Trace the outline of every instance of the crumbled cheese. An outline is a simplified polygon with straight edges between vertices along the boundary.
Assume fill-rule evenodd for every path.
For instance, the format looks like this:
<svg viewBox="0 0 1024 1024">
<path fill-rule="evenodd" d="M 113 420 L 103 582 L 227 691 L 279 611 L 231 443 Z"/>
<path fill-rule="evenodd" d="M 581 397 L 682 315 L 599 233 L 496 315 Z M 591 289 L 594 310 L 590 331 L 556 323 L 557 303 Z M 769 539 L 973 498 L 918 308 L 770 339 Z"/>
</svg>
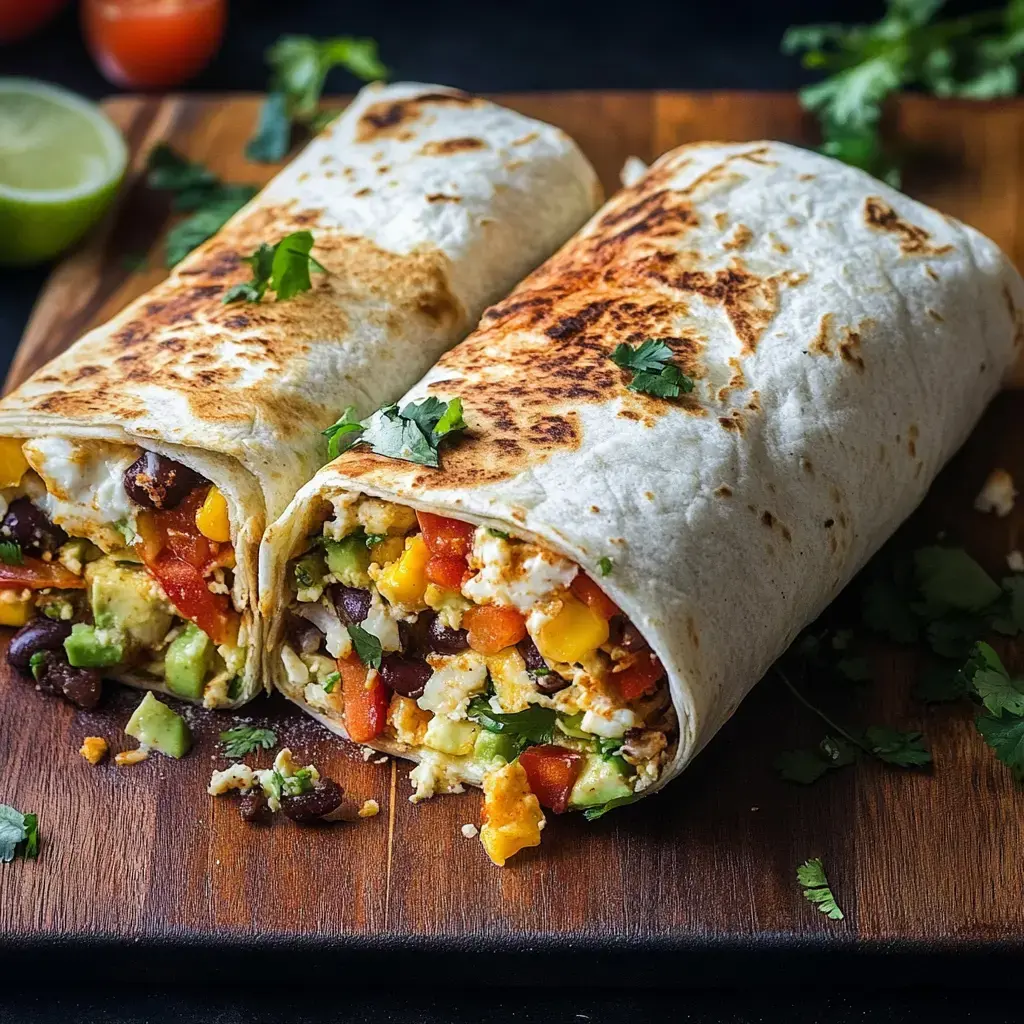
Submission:
<svg viewBox="0 0 1024 1024">
<path fill-rule="evenodd" d="M 365 745 L 360 748 L 360 752 L 364 762 L 368 762 L 376 755 L 376 749 Z"/>
<path fill-rule="evenodd" d="M 316 683 L 308 683 L 303 690 L 303 699 L 305 703 L 314 709 L 330 713 L 337 709 L 331 700 L 331 695 L 324 690 L 323 686 Z"/>
<path fill-rule="evenodd" d="M 109 750 L 109 746 L 106 740 L 101 737 L 89 736 L 84 738 L 81 746 L 79 752 L 83 758 L 93 765 L 99 764 L 107 755 Z"/>
<path fill-rule="evenodd" d="M 289 645 L 283 644 L 280 649 L 280 657 L 289 683 L 298 690 L 302 690 L 308 683 L 310 676 L 309 669 Z"/>
<path fill-rule="evenodd" d="M 136 764 L 141 762 L 148 758 L 150 752 L 145 748 L 141 747 L 135 749 L 118 752 L 114 757 L 115 763 L 119 766 L 127 766 Z"/>
<path fill-rule="evenodd" d="M 323 535 L 328 539 L 339 541 L 353 532 L 359 526 L 356 510 L 358 495 L 349 493 L 336 496 L 332 499 L 334 517 L 323 524 Z"/>
<path fill-rule="evenodd" d="M 217 646 L 217 652 L 223 660 L 228 671 L 233 675 L 238 675 L 243 673 L 245 669 L 246 655 L 246 651 L 245 647 L 228 644 L 223 644 Z"/>
<path fill-rule="evenodd" d="M 252 769 L 243 763 L 235 763 L 223 770 L 213 772 L 208 786 L 208 794 L 212 796 L 222 795 L 233 790 L 248 790 L 252 788 L 255 782 L 255 777 Z"/>
<path fill-rule="evenodd" d="M 1011 571 L 1016 573 L 1020 573 L 1024 572 L 1024 554 L 1019 550 L 1013 550 L 1007 556 L 1007 564 Z"/>
<path fill-rule="evenodd" d="M 396 536 L 405 534 L 417 523 L 414 510 L 406 506 L 374 498 L 364 498 L 359 504 L 357 515 L 358 521 L 368 535 L 385 535 Z"/>
<path fill-rule="evenodd" d="M 274 762 L 274 768 L 283 778 L 290 778 L 303 768 L 295 758 L 289 747 L 283 747 L 276 756 Z M 306 766 L 311 773 L 314 782 L 319 780 L 319 774 L 315 767 L 311 765 Z"/>
<path fill-rule="evenodd" d="M 466 838 L 471 839 L 476 837 L 479 833 L 478 827 L 471 823 L 468 823 L 461 826 L 461 834 Z"/>
<path fill-rule="evenodd" d="M 990 473 L 981 491 L 975 499 L 974 508 L 979 511 L 985 513 L 993 512 L 997 517 L 1005 517 L 1012 511 L 1017 493 L 1012 476 L 1005 469 L 997 468 Z"/>
<path fill-rule="evenodd" d="M 585 711 L 580 727 L 584 731 L 596 734 L 605 738 L 620 738 L 631 728 L 635 727 L 637 720 L 635 715 L 630 709 L 619 709 L 607 716 L 598 714 L 591 710 Z"/>
<path fill-rule="evenodd" d="M 378 802 L 372 799 L 366 799 L 358 810 L 358 817 L 363 818 L 371 817 L 378 814 L 380 809 Z"/>
<path fill-rule="evenodd" d="M 230 589 L 225 582 L 224 569 L 218 567 L 213 571 L 212 578 L 207 581 L 207 588 L 211 593 L 223 595 L 230 594 Z"/>
<path fill-rule="evenodd" d="M 214 709 L 230 703 L 229 691 L 231 682 L 234 677 L 232 672 L 225 670 L 216 674 L 204 684 L 203 695 L 203 706 L 208 709 Z"/>
<path fill-rule="evenodd" d="M 480 526 L 475 532 L 473 549 L 469 562 L 470 568 L 479 571 L 462 585 L 463 596 L 478 604 L 512 605 L 525 614 L 553 594 L 567 588 L 579 570 L 575 564 L 535 545 L 518 542 L 514 545 Z"/>
<path fill-rule="evenodd" d="M 431 609 L 437 612 L 438 619 L 442 624 L 451 629 L 461 629 L 463 614 L 473 605 L 463 597 L 460 593 L 429 583 L 426 588 L 424 595 L 424 603 Z"/>
<path fill-rule="evenodd" d="M 486 689 L 487 667 L 484 657 L 472 650 L 456 655 L 428 655 L 427 662 L 434 671 L 425 686 L 423 694 L 417 701 L 419 708 L 455 719 L 465 718 L 470 697 Z"/>
<path fill-rule="evenodd" d="M 409 779 L 415 790 L 409 799 L 413 804 L 428 799 L 439 793 L 463 793 L 464 789 L 455 769 L 445 755 L 425 750 L 420 753 L 421 761 L 409 774 Z"/>
<path fill-rule="evenodd" d="M 393 616 L 389 607 L 374 588 L 370 607 L 365 620 L 360 624 L 362 628 L 376 637 L 379 641 L 384 651 L 397 651 L 401 649 L 397 620 Z"/>
</svg>

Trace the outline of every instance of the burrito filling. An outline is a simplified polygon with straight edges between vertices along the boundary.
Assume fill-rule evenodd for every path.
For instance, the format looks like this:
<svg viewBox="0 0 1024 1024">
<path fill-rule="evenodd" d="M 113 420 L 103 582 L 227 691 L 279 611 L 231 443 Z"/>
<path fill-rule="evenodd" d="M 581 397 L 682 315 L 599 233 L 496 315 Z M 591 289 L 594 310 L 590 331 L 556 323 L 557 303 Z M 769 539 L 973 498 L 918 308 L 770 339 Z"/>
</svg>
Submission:
<svg viewBox="0 0 1024 1024">
<path fill-rule="evenodd" d="M 538 845 L 544 821 L 540 806 L 558 814 L 569 809 L 587 809 L 591 815 L 632 800 L 658 779 L 676 744 L 677 730 L 664 670 L 640 633 L 603 591 L 577 564 L 544 548 L 501 531 L 367 497 L 345 497 L 287 568 L 292 594 L 280 653 L 283 691 L 325 717 L 341 723 L 352 740 L 415 756 L 419 763 L 411 773 L 415 802 L 441 792 L 462 792 L 462 781 L 482 785 L 485 792 L 483 842 L 497 864 L 525 846 Z"/>
<path fill-rule="evenodd" d="M 21 628 L 11 641 L 7 660 L 45 690 L 89 708 L 100 700 L 102 678 L 123 679 L 213 707 L 229 704 L 239 691 L 246 658 L 233 572 L 235 564 L 227 504 L 220 491 L 192 469 L 157 453 L 128 445 L 45 436 L 34 440 L 0 439 L 0 624 Z"/>
</svg>

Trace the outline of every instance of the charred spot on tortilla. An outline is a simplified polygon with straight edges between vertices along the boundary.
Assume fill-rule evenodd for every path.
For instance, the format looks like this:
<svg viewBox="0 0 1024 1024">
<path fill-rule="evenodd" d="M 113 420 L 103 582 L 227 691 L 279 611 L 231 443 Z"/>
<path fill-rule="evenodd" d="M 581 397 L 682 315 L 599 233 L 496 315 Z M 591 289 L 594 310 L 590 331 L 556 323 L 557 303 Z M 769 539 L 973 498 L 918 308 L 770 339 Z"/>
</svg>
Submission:
<svg viewBox="0 0 1024 1024">
<path fill-rule="evenodd" d="M 828 312 L 822 315 L 818 330 L 807 351 L 812 354 L 830 356 L 833 354 L 829 342 L 829 338 L 832 328 L 833 314 Z"/>
<path fill-rule="evenodd" d="M 750 228 L 743 224 L 737 224 L 734 228 L 732 234 L 721 242 L 721 247 L 727 251 L 741 250 L 748 246 L 753 238 L 753 233 Z"/>
<path fill-rule="evenodd" d="M 450 203 L 461 203 L 461 197 L 448 195 L 441 193 L 434 193 L 426 196 L 426 202 L 431 203 L 447 202 Z"/>
<path fill-rule="evenodd" d="M 386 137 L 395 138 L 399 141 L 407 141 L 414 136 L 408 126 L 422 117 L 427 106 L 448 105 L 471 107 L 480 106 L 484 101 L 465 93 L 454 91 L 450 93 L 426 93 L 393 101 L 381 101 L 372 105 L 365 110 L 357 124 L 355 138 L 357 142 L 367 142 Z"/>
<path fill-rule="evenodd" d="M 733 492 L 730 486 L 726 484 L 721 484 L 713 492 L 716 497 L 727 498 L 732 496 Z"/>
<path fill-rule="evenodd" d="M 447 156 L 462 152 L 469 152 L 489 147 L 484 140 L 473 137 L 459 137 L 442 140 L 433 140 L 426 143 L 420 150 L 420 154 L 426 156 Z"/>
<path fill-rule="evenodd" d="M 858 371 L 864 372 L 865 365 L 860 348 L 861 337 L 859 331 L 846 327 L 843 332 L 843 337 L 838 346 L 840 358 L 856 367 Z"/>
<path fill-rule="evenodd" d="M 892 234 L 898 238 L 901 252 L 906 255 L 936 256 L 952 251 L 954 247 L 950 243 L 939 247 L 932 245 L 930 234 L 922 227 L 912 224 L 900 217 L 896 210 L 878 196 L 871 196 L 866 198 L 864 206 L 865 221 L 870 228 Z"/>
</svg>

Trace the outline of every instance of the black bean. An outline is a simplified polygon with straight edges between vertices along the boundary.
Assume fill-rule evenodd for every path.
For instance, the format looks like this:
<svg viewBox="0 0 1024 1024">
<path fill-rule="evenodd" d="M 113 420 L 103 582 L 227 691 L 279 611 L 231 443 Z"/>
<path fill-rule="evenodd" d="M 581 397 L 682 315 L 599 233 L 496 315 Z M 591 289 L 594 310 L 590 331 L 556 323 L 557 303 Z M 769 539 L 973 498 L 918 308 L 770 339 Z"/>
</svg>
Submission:
<svg viewBox="0 0 1024 1024">
<path fill-rule="evenodd" d="M 371 603 L 371 596 L 368 591 L 350 587 L 340 583 L 331 584 L 329 592 L 343 624 L 348 625 L 361 623 L 367 616 Z"/>
<path fill-rule="evenodd" d="M 0 523 L 0 537 L 15 540 L 25 552 L 41 554 L 46 553 L 54 553 L 68 540 L 68 536 L 62 528 L 52 523 L 43 511 L 38 508 L 27 498 L 22 497 L 11 502 L 7 512 Z"/>
<path fill-rule="evenodd" d="M 619 645 L 628 651 L 633 652 L 641 651 L 647 649 L 649 645 L 640 632 L 628 619 L 624 619 L 621 640 L 620 638 Z"/>
<path fill-rule="evenodd" d="M 42 690 L 57 695 L 61 695 L 77 706 L 87 709 L 92 709 L 99 703 L 102 693 L 102 680 L 99 672 L 93 669 L 77 668 L 70 666 L 61 654 L 51 651 L 46 651 L 38 671 L 38 684 Z"/>
<path fill-rule="evenodd" d="M 433 610 L 428 609 L 418 613 L 414 622 L 398 621 L 398 628 L 401 652 L 411 657 L 422 658 L 432 650 L 428 641 L 429 631 L 436 614 Z"/>
<path fill-rule="evenodd" d="M 134 503 L 144 508 L 164 510 L 176 508 L 191 491 L 205 482 L 203 477 L 184 465 L 152 451 L 146 451 L 123 472 L 123 483 L 127 494 Z"/>
<path fill-rule="evenodd" d="M 516 645 L 517 649 L 524 659 L 528 670 L 545 669 L 547 665 L 531 637 L 527 635 Z"/>
<path fill-rule="evenodd" d="M 551 671 L 546 673 L 530 673 L 538 690 L 543 694 L 549 696 L 559 692 L 571 685 L 571 681 L 565 679 L 556 672 Z"/>
<path fill-rule="evenodd" d="M 445 625 L 439 618 L 435 617 L 430 623 L 427 636 L 427 643 L 431 651 L 443 654 L 457 654 L 469 648 L 467 632 L 462 629 L 454 629 Z"/>
<path fill-rule="evenodd" d="M 239 803 L 239 808 L 241 819 L 249 823 L 260 824 L 267 823 L 270 819 L 270 812 L 267 799 L 262 790 L 257 788 L 242 796 Z"/>
<path fill-rule="evenodd" d="M 343 790 L 339 785 L 330 779 L 321 778 L 311 791 L 295 796 L 281 796 L 281 809 L 285 815 L 300 824 L 314 823 L 333 811 L 343 802 Z"/>
<path fill-rule="evenodd" d="M 63 651 L 63 641 L 72 633 L 72 622 L 52 620 L 44 617 L 37 617 L 20 629 L 11 639 L 7 654 L 8 663 L 24 674 L 30 674 L 30 662 L 32 655 L 40 651 Z"/>
<path fill-rule="evenodd" d="M 289 612 L 286 622 L 286 634 L 290 644 L 297 652 L 304 654 L 317 653 L 325 636 L 318 627 L 309 620 Z"/>
<path fill-rule="evenodd" d="M 383 655 L 380 671 L 381 678 L 385 685 L 393 691 L 403 696 L 415 699 L 423 694 L 425 686 L 433 671 L 425 661 L 406 657 L 396 654 Z"/>
</svg>

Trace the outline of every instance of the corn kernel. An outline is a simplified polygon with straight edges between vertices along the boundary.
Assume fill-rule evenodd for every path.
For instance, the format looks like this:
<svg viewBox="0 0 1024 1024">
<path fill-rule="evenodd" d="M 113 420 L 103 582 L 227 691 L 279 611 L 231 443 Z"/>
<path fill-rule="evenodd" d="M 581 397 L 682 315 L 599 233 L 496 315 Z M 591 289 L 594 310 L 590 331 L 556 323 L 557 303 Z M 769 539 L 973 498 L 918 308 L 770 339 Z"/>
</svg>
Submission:
<svg viewBox="0 0 1024 1024">
<path fill-rule="evenodd" d="M 404 537 L 389 537 L 373 545 L 370 549 L 371 562 L 385 566 L 397 560 L 402 556 L 405 546 Z"/>
<path fill-rule="evenodd" d="M 26 625 L 33 614 L 33 604 L 31 595 L 23 596 L 13 591 L 3 589 L 0 593 L 0 626 L 19 627 Z"/>
<path fill-rule="evenodd" d="M 539 845 L 545 820 L 536 796 L 531 792 L 525 769 L 517 762 L 513 762 L 485 775 L 483 780 L 484 798 L 484 822 L 480 832 L 480 839 L 490 859 L 498 866 L 504 866 L 506 860 L 523 848 Z"/>
<path fill-rule="evenodd" d="M 211 540 L 222 543 L 230 542 L 231 538 L 227 503 L 222 493 L 215 486 L 210 488 L 205 500 L 197 512 L 195 517 L 196 525 L 202 535 Z"/>
<path fill-rule="evenodd" d="M 427 584 L 425 570 L 430 554 L 422 537 L 418 536 L 406 539 L 404 552 L 400 558 L 386 567 L 376 579 L 377 590 L 392 604 L 413 607 L 422 603 Z"/>
<path fill-rule="evenodd" d="M 609 639 L 609 626 L 607 621 L 582 602 L 571 596 L 563 598 L 563 607 L 555 617 L 543 624 L 535 638 L 540 653 L 548 660 L 565 663 L 580 662 Z"/>
<path fill-rule="evenodd" d="M 10 487 L 17 486 L 28 468 L 28 463 L 23 453 L 21 439 L 4 437 L 0 439 L 0 487 Z"/>
</svg>

